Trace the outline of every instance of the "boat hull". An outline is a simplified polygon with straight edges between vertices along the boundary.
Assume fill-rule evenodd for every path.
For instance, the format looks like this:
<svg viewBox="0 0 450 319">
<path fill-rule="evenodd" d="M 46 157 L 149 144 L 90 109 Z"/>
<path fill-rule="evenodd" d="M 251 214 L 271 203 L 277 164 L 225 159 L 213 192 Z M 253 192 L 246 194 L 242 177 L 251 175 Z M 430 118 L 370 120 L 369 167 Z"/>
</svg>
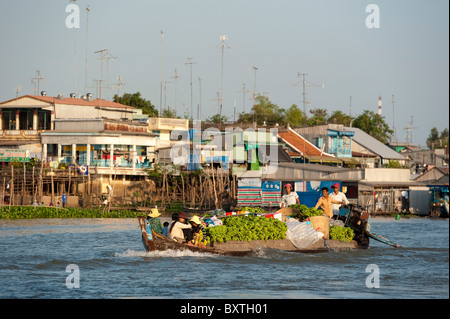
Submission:
<svg viewBox="0 0 450 319">
<path fill-rule="evenodd" d="M 201 252 L 232 256 L 247 256 L 252 254 L 261 249 L 273 249 L 290 252 L 311 253 L 317 253 L 335 251 L 342 251 L 354 249 L 364 249 L 368 248 L 368 241 L 361 244 L 354 240 L 350 242 L 346 243 L 336 240 L 322 239 L 315 243 L 309 247 L 300 249 L 294 246 L 290 240 L 286 239 L 269 240 L 235 241 L 231 241 L 220 243 L 213 243 L 204 247 L 199 247 L 183 243 L 177 242 L 159 234 L 152 232 L 152 236 L 148 236 L 147 230 L 144 217 L 138 217 L 141 228 L 144 247 L 148 252 L 152 251 L 177 250 L 187 250 L 195 252 Z"/>
</svg>

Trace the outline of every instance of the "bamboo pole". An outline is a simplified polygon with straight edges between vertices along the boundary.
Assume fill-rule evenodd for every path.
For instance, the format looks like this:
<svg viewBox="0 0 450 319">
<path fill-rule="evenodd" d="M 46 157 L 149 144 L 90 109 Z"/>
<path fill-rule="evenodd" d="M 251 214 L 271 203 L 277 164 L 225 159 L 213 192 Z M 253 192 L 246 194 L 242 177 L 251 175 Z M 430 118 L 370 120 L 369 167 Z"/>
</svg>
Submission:
<svg viewBox="0 0 450 319">
<path fill-rule="evenodd" d="M 183 207 L 185 204 L 185 186 L 183 174 L 181 171 L 180 173 L 182 181 L 182 197 Z"/>
<path fill-rule="evenodd" d="M 3 186 L 2 199 L 1 206 L 4 206 L 4 202 L 6 189 L 6 177 L 4 177 L 3 182 Z"/>
<path fill-rule="evenodd" d="M 215 206 L 217 210 L 219 207 L 218 199 L 217 194 L 215 178 L 214 169 L 212 169 L 213 185 L 214 194 L 215 200 Z"/>
<path fill-rule="evenodd" d="M 53 174 L 54 176 L 53 168 L 51 168 L 51 203 L 54 204 L 54 181 Z"/>
<path fill-rule="evenodd" d="M 26 166 L 24 161 L 23 164 L 23 171 L 24 169 L 23 178 L 22 195 L 22 204 L 24 204 L 24 198 L 26 190 Z"/>
<path fill-rule="evenodd" d="M 68 171 L 69 174 L 68 179 L 68 196 L 70 196 L 71 184 L 71 168 L 69 164 Z"/>
<path fill-rule="evenodd" d="M 11 205 L 14 200 L 14 169 L 12 164 L 10 164 L 11 166 L 11 178 L 10 193 L 9 210 L 10 212 L 11 208 Z"/>
<path fill-rule="evenodd" d="M 32 190 L 33 204 L 36 200 L 35 193 L 35 166 L 33 166 L 32 169 Z"/>
</svg>

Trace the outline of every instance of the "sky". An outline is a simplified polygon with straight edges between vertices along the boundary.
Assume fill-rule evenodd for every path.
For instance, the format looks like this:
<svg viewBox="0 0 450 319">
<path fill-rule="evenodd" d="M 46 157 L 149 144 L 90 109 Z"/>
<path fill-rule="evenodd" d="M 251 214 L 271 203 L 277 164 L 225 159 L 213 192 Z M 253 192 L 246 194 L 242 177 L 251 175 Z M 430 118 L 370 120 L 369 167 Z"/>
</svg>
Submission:
<svg viewBox="0 0 450 319">
<path fill-rule="evenodd" d="M 2 0 L 0 6 L 0 102 L 37 91 L 36 70 L 40 71 L 39 91 L 46 91 L 49 96 L 92 93 L 95 98 L 99 97 L 98 80 L 103 79 L 102 99 L 111 99 L 115 93 L 139 93 L 157 107 L 176 109 L 179 115 L 192 110 L 195 118 L 200 107 L 202 120 L 219 112 L 218 97 L 222 91 L 222 114 L 233 120 L 235 107 L 237 113 L 251 110 L 253 93 L 265 95 L 275 104 L 286 110 L 295 103 L 303 110 L 303 91 L 301 74 L 305 74 L 307 110 L 324 107 L 330 114 L 338 110 L 355 117 L 367 110 L 378 112 L 378 96 L 382 97 L 384 118 L 388 125 L 395 128 L 396 141 L 406 142 L 408 125 L 413 127 L 410 136 L 414 145 L 424 146 L 432 128 L 436 127 L 440 132 L 449 126 L 449 2 L 445 0 L 276 0 L 127 0 L 81 0 L 77 1 L 59 0 Z M 73 3 L 79 7 L 79 19 L 66 7 Z M 103 60 L 103 74 L 99 50 L 107 49 L 109 60 Z M 222 50 L 221 35 L 227 36 Z M 373 4 L 377 6 L 378 12 L 367 7 Z M 70 28 L 78 20 L 80 28 Z"/>
</svg>

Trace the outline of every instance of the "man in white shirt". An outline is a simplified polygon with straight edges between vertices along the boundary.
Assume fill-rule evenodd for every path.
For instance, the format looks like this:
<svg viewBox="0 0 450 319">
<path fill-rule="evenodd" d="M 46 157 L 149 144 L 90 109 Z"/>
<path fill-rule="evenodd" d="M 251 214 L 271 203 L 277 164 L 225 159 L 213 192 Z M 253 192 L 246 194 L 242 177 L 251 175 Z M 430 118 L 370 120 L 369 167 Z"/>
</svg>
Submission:
<svg viewBox="0 0 450 319">
<path fill-rule="evenodd" d="M 341 202 L 341 204 L 334 204 L 333 202 L 332 206 L 333 216 L 335 215 L 339 215 L 339 209 L 343 203 L 345 205 L 349 204 L 349 202 L 347 199 L 345 194 L 339 191 L 340 186 L 339 183 L 336 183 L 331 186 L 331 188 L 335 190 L 330 195 L 334 201 Z"/>
<path fill-rule="evenodd" d="M 287 184 L 284 186 L 286 190 L 286 194 L 282 196 L 281 204 L 281 208 L 286 208 L 290 206 L 290 205 L 299 204 L 300 204 L 299 197 L 298 199 L 298 195 L 294 190 L 293 192 L 293 188 L 291 184 Z"/>
</svg>

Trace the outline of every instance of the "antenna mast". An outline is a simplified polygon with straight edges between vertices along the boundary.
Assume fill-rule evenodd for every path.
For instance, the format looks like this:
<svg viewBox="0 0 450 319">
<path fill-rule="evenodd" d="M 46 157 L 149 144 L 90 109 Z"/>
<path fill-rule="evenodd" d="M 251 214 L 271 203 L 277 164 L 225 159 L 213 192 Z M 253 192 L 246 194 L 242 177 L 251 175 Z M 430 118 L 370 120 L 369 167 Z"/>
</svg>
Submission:
<svg viewBox="0 0 450 319">
<path fill-rule="evenodd" d="M 306 76 L 310 74 L 302 73 L 298 73 L 298 77 L 302 77 L 302 86 L 303 90 L 302 95 L 303 99 L 302 104 L 303 102 L 303 109 L 305 117 L 306 115 L 306 105 L 311 103 L 306 101 L 306 95 L 307 97 L 306 88 L 307 86 L 311 87 L 313 86 L 320 87 L 324 88 L 326 86 L 323 84 L 311 84 L 313 83 L 307 84 L 306 77 Z"/>
<path fill-rule="evenodd" d="M 176 79 L 174 81 L 175 86 L 174 97 L 174 103 L 175 113 L 177 109 L 177 81 L 180 77 L 181 76 L 177 75 L 177 71 L 175 68 L 175 76 L 170 78 Z"/>
<path fill-rule="evenodd" d="M 89 14 L 90 10 L 88 5 L 86 8 L 86 42 L 85 61 L 85 83 L 84 87 L 85 91 L 86 94 L 88 83 L 87 85 L 88 79 L 88 32 L 89 18 Z"/>
<path fill-rule="evenodd" d="M 392 101 L 393 117 L 393 139 L 395 143 L 396 139 L 396 135 L 395 122 L 395 102 L 396 102 L 394 98 L 394 94 L 392 94 Z"/>
<path fill-rule="evenodd" d="M 190 65 L 190 78 L 191 96 L 191 118 L 193 118 L 193 90 L 192 73 L 192 66 L 193 64 L 197 64 L 196 62 L 192 62 L 193 59 L 189 57 L 188 56 L 186 64 L 184 65 Z"/>
<path fill-rule="evenodd" d="M 122 79 L 120 75 L 119 75 L 117 79 L 118 82 L 113 84 L 117 86 L 118 94 L 119 98 L 120 96 L 120 92 L 121 86 L 125 85 L 125 84 L 123 81 L 122 83 Z"/>
<path fill-rule="evenodd" d="M 102 99 L 103 78 L 103 60 L 107 60 L 107 61 L 115 59 L 117 59 L 117 57 L 114 57 L 110 55 L 108 49 L 104 49 L 94 52 L 96 54 L 100 54 L 101 66 L 101 76 L 99 82 L 99 89 L 100 95 L 99 93 L 99 98 Z"/>
<path fill-rule="evenodd" d="M 414 127 L 413 124 L 413 115 L 411 115 L 411 121 L 407 127 L 403 129 L 407 130 L 405 131 L 407 132 L 406 139 L 407 144 L 412 145 L 412 133 L 413 129 L 415 129 L 418 127 Z"/>
<path fill-rule="evenodd" d="M 161 70 L 160 89 L 160 109 L 159 114 L 160 118 L 162 114 L 162 99 L 163 81 L 163 62 L 164 44 L 164 33 L 161 29 Z"/>
<path fill-rule="evenodd" d="M 32 78 L 32 82 L 34 85 L 34 95 L 37 95 L 37 92 L 40 92 L 40 81 L 46 79 L 40 75 L 40 70 L 36 70 L 36 77 L 34 78 Z M 37 84 L 37 91 L 36 88 L 36 82 Z"/>
<path fill-rule="evenodd" d="M 229 39 L 227 35 L 222 35 L 221 37 L 220 35 L 221 45 L 221 49 L 222 53 L 221 60 L 221 73 L 220 92 L 220 97 L 219 95 L 220 104 L 222 103 L 223 99 L 223 84 L 224 66 L 224 49 L 226 48 L 230 48 L 229 46 L 227 47 L 225 45 L 225 40 Z M 220 114 L 220 109 L 219 112 Z"/>
</svg>

